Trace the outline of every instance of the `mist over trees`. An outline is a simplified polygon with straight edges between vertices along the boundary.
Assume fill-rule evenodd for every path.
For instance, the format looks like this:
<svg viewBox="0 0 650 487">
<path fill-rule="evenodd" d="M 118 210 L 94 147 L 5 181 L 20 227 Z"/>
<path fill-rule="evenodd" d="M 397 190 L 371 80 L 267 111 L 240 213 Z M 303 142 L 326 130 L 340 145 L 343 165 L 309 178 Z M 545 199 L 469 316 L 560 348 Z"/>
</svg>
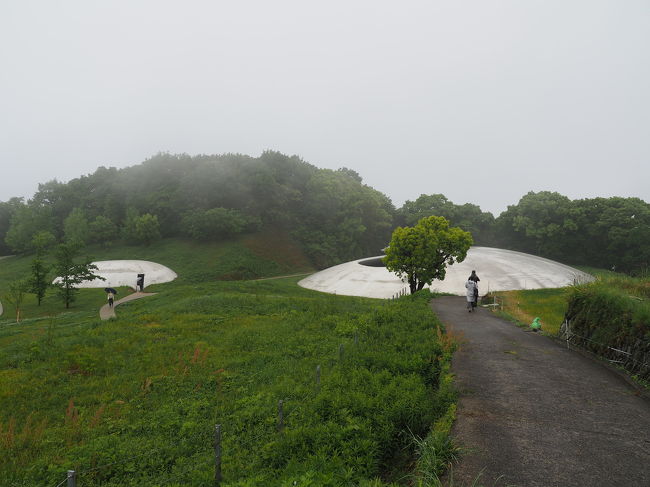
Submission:
<svg viewBox="0 0 650 487">
<path fill-rule="evenodd" d="M 161 153 L 137 165 L 122 169 L 100 167 L 94 173 L 62 183 L 55 180 L 42 184 L 31 199 L 13 198 L 0 204 L 0 255 L 35 252 L 34 236 L 43 231 L 51 233 L 56 241 L 108 245 L 118 240 L 135 245 L 147 245 L 160 238 L 175 237 L 206 241 L 225 239 L 271 227 L 284 230 L 297 240 L 318 268 L 352 259 L 381 254 L 396 227 L 413 225 L 423 217 L 442 216 L 453 226 L 470 232 L 476 245 L 492 246 L 528 252 L 570 264 L 612 268 L 628 272 L 638 272 L 648 268 L 650 257 L 650 205 L 639 198 L 598 198 L 574 200 L 555 192 L 530 192 L 496 218 L 475 204 L 454 204 L 442 194 L 422 195 L 396 209 L 387 196 L 365 184 L 359 174 L 348 168 L 334 170 L 320 169 L 294 156 L 269 151 L 256 158 L 237 154 L 188 156 Z"/>
</svg>

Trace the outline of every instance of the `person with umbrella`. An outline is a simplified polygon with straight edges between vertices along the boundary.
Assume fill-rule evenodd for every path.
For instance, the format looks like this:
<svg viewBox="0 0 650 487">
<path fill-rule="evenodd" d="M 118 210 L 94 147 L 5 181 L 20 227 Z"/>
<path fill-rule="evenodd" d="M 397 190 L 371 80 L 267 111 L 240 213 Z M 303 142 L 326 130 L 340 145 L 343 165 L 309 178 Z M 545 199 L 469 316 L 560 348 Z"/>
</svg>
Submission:
<svg viewBox="0 0 650 487">
<path fill-rule="evenodd" d="M 109 306 L 110 307 L 112 308 L 114 303 L 114 298 L 117 293 L 117 291 L 113 288 L 105 288 L 105 292 L 107 292 L 107 298 Z"/>
</svg>

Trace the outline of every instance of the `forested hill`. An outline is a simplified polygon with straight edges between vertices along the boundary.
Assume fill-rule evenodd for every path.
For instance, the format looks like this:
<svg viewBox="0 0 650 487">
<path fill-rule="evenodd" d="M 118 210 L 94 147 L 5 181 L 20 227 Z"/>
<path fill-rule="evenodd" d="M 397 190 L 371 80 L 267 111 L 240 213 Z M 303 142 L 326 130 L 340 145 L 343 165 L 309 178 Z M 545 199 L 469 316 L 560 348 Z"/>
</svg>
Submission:
<svg viewBox="0 0 650 487">
<path fill-rule="evenodd" d="M 637 198 L 598 198 L 573 200 L 554 192 L 530 192 L 496 218 L 475 204 L 454 204 L 441 194 L 423 195 L 397 209 L 386 195 L 366 185 L 355 171 L 344 168 L 336 170 L 321 169 L 294 156 L 269 151 L 256 158 L 237 154 L 195 156 L 159 154 L 138 165 L 122 169 L 100 167 L 92 174 L 63 183 L 52 181 L 39 185 L 39 190 L 26 202 L 19 197 L 0 203 L 0 255 L 31 252 L 36 234 L 45 232 L 50 241 L 77 240 L 83 243 L 109 243 L 118 239 L 137 244 L 145 244 L 162 237 L 179 237 L 207 241 L 220 240 L 270 227 L 286 231 L 300 244 L 316 266 L 321 267 L 352 259 L 379 254 L 389 241 L 392 230 L 399 225 L 412 225 L 420 218 L 431 215 L 445 216 L 452 224 L 471 232 L 476 244 L 525 251 L 575 265 L 582 264 L 633 272 L 646 272 L 650 261 L 650 205 Z"/>
<path fill-rule="evenodd" d="M 301 244 L 318 267 L 356 257 L 379 254 L 388 241 L 393 227 L 394 207 L 385 195 L 364 184 L 356 172 L 345 169 L 334 170 L 319 169 L 295 156 L 291 157 L 275 152 L 266 152 L 257 158 L 234 154 L 206 156 L 159 154 L 141 164 L 123 169 L 101 167 L 93 174 L 64 183 L 53 181 L 40 185 L 38 191 L 27 204 L 15 199 L 3 204 L 0 210 L 0 234 L 4 239 L 5 251 L 28 252 L 36 230 L 49 230 L 58 240 L 73 238 L 90 243 L 121 238 L 137 243 L 146 243 L 160 237 L 181 236 L 201 240 L 223 239 L 266 226 L 285 227 Z"/>
</svg>

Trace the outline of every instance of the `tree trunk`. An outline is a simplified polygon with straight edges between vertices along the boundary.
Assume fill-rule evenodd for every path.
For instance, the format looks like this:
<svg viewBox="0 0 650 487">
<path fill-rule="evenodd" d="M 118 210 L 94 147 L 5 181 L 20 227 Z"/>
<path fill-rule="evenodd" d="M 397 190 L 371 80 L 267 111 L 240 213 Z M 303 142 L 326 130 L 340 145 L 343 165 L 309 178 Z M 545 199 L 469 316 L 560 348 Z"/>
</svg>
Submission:
<svg viewBox="0 0 650 487">
<path fill-rule="evenodd" d="M 408 280 L 410 291 L 410 293 L 413 294 L 416 292 L 417 283 L 417 279 L 415 276 L 411 275 L 408 276 Z"/>
</svg>

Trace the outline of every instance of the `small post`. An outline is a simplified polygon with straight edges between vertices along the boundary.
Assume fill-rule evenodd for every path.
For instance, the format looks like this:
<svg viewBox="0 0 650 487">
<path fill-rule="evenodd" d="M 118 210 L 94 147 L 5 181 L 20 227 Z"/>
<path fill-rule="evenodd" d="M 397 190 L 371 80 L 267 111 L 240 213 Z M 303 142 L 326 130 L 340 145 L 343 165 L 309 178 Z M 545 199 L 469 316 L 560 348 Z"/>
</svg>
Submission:
<svg viewBox="0 0 650 487">
<path fill-rule="evenodd" d="M 358 335 L 358 331 L 355 331 L 354 342 L 355 346 L 358 346 L 359 339 Z"/>
<path fill-rule="evenodd" d="M 217 424 L 215 428 L 215 471 L 214 486 L 219 487 L 222 479 L 221 464 L 221 425 Z"/>
<path fill-rule="evenodd" d="M 341 345 L 340 343 L 338 352 L 339 354 L 339 361 L 342 362 L 343 360 L 344 351 L 344 347 L 342 343 Z"/>
<path fill-rule="evenodd" d="M 68 470 L 67 473 L 67 487 L 76 487 L 76 471 L 74 470 Z"/>
<path fill-rule="evenodd" d="M 318 365 L 316 367 L 316 384 L 317 388 L 320 388 L 321 370 L 321 366 L 319 365 Z"/>
<path fill-rule="evenodd" d="M 278 431 L 282 431 L 284 427 L 283 406 L 283 400 L 279 400 L 278 407 Z"/>
</svg>

